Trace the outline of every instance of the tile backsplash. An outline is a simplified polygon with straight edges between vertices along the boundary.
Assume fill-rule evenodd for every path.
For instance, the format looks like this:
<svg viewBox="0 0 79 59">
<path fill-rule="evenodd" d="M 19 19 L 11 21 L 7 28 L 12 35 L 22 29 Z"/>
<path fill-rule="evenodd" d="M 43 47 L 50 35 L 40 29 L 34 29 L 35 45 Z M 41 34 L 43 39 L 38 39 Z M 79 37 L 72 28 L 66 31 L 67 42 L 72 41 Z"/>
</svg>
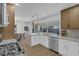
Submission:
<svg viewBox="0 0 79 59">
<path fill-rule="evenodd" d="M 79 38 L 79 29 L 67 29 L 68 33 L 67 34 L 68 37 L 77 38 Z"/>
</svg>

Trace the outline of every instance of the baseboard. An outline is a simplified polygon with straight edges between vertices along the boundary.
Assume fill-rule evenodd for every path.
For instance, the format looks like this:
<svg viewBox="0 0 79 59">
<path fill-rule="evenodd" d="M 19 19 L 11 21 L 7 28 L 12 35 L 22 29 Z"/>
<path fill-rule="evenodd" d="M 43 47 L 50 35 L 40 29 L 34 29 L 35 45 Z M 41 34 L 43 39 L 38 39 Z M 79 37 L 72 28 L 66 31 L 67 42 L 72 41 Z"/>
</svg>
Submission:
<svg viewBox="0 0 79 59">
<path fill-rule="evenodd" d="M 58 54 L 60 55 L 58 56 L 62 56 L 60 53 L 52 49 L 48 49 L 50 50 Z"/>
</svg>

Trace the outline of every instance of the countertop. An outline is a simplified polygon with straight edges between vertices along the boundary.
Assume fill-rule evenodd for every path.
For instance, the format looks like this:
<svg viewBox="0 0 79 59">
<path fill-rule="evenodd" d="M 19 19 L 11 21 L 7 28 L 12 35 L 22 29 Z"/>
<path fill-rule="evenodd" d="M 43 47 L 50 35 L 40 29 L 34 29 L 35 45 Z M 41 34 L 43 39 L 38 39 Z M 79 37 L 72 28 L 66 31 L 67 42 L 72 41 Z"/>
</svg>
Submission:
<svg viewBox="0 0 79 59">
<path fill-rule="evenodd" d="M 16 39 L 13 39 L 9 40 L 2 40 L 4 41 L 0 42 L 0 45 L 5 45 L 6 44 L 13 43 L 17 42 Z"/>
<path fill-rule="evenodd" d="M 79 43 L 79 38 L 71 37 L 67 37 L 63 36 L 58 38 L 66 40 L 68 40 Z"/>
<path fill-rule="evenodd" d="M 49 34 L 44 33 L 40 33 L 39 35 L 44 36 L 46 36 L 50 38 L 53 37 L 55 37 L 59 39 L 70 40 L 70 41 L 79 43 L 79 38 L 75 37 L 71 37 L 61 36 L 58 35 L 53 33 L 47 33 Z M 34 33 L 31 35 L 38 35 L 38 33 Z"/>
</svg>

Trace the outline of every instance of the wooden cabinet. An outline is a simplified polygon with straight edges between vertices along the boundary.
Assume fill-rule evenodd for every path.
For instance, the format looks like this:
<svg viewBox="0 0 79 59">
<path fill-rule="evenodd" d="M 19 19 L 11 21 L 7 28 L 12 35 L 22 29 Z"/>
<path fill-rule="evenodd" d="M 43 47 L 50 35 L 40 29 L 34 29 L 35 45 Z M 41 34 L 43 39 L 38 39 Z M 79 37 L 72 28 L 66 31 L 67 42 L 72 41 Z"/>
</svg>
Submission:
<svg viewBox="0 0 79 59">
<path fill-rule="evenodd" d="M 62 11 L 61 14 L 61 27 L 64 28 L 68 28 L 69 26 L 69 10 L 64 10 L 66 11 Z"/>
<path fill-rule="evenodd" d="M 68 40 L 60 39 L 59 42 L 59 52 L 61 55 L 70 56 L 79 56 L 79 44 L 75 42 L 70 41 Z"/>
<path fill-rule="evenodd" d="M 79 6 L 77 6 L 72 8 L 69 10 L 70 14 L 69 12 L 69 16 L 70 20 L 69 18 L 70 28 L 78 28 L 79 30 Z"/>
<path fill-rule="evenodd" d="M 61 27 L 64 29 L 79 29 L 79 5 L 72 7 L 61 11 Z"/>
<path fill-rule="evenodd" d="M 15 17 L 14 13 L 15 15 L 14 10 L 14 5 L 9 3 L 7 3 L 6 8 L 7 6 L 8 19 L 9 23 L 8 26 L 3 28 L 2 33 L 3 39 L 14 39 L 15 38 L 14 35 L 15 37 L 14 30 L 15 18 L 13 17 Z"/>
</svg>

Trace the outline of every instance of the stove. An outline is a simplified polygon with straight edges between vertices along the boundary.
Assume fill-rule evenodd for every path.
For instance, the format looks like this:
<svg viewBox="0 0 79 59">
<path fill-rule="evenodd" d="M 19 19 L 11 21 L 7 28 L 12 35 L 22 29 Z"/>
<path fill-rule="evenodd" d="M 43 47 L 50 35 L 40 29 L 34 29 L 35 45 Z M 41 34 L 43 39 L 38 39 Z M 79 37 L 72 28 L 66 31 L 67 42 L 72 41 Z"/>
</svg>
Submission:
<svg viewBox="0 0 79 59">
<path fill-rule="evenodd" d="M 21 56 L 19 55 L 23 56 L 24 55 L 24 51 L 20 48 L 19 44 L 16 42 L 17 43 L 12 43 L 1 45 L 0 46 L 0 56 Z"/>
</svg>

